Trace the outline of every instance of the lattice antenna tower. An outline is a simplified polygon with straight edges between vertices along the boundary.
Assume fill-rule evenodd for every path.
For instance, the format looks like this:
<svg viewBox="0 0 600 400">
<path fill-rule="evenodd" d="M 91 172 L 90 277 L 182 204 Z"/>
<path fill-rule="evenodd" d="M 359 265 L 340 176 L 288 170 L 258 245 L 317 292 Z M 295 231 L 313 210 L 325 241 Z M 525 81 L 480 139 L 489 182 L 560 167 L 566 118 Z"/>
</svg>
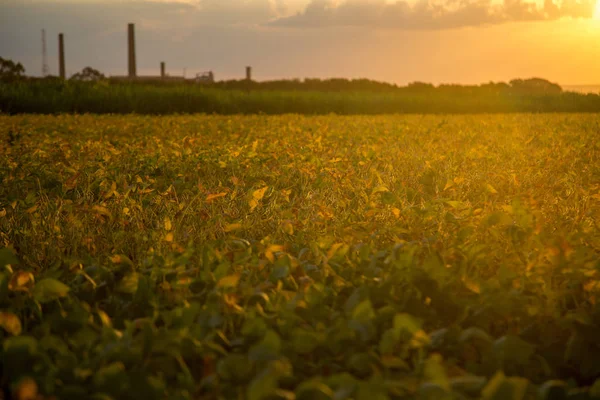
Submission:
<svg viewBox="0 0 600 400">
<path fill-rule="evenodd" d="M 47 76 L 49 75 L 49 69 L 47 61 L 47 55 L 46 38 L 45 29 L 42 29 L 42 76 L 46 77 Z"/>
</svg>

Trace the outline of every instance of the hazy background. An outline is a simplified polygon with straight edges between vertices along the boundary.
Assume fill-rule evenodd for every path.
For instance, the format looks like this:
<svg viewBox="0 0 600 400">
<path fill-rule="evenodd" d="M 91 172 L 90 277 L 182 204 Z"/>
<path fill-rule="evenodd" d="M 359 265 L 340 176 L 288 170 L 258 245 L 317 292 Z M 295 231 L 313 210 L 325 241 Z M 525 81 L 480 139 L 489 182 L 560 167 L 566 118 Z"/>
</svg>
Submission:
<svg viewBox="0 0 600 400">
<path fill-rule="evenodd" d="M 243 78 L 245 65 L 252 65 L 255 79 L 319 77 L 367 78 L 404 84 L 413 81 L 440 83 L 479 83 L 537 76 L 565 85 L 580 85 L 600 83 L 600 17 L 595 0 L 567 0 L 557 3 L 547 0 L 541 3 L 513 0 L 500 2 L 479 0 L 424 0 L 396 1 L 374 0 L 188 0 L 184 1 L 106 0 L 2 0 L 0 4 L 0 56 L 24 63 L 28 75 L 41 75 L 41 29 L 46 28 L 49 66 L 51 74 L 57 74 L 57 33 L 65 33 L 67 72 L 69 76 L 89 65 L 108 75 L 125 75 L 127 68 L 126 23 L 135 22 L 138 75 L 159 75 L 159 61 L 166 61 L 168 74 L 193 76 L 197 72 L 213 69 L 216 79 Z"/>
</svg>

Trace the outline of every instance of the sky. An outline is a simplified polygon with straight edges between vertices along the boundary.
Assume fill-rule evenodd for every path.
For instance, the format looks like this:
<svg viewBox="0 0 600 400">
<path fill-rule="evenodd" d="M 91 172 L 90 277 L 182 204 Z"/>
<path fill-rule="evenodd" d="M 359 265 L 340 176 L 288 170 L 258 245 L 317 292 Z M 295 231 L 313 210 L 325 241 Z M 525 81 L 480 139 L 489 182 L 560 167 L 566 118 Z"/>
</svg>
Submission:
<svg viewBox="0 0 600 400">
<path fill-rule="evenodd" d="M 448 0 L 0 0 L 0 56 L 23 63 L 28 75 L 40 75 L 42 70 L 41 30 L 45 28 L 50 74 L 58 74 L 57 33 L 65 33 L 66 70 L 69 76 L 89 65 L 107 75 L 125 75 L 127 71 L 127 23 L 135 23 L 138 75 L 158 75 L 161 60 L 166 62 L 167 74 L 191 76 L 212 69 L 216 79 L 239 79 L 244 76 L 246 64 L 253 66 L 253 77 L 258 80 L 289 78 L 366 78 L 403 85 L 412 82 L 477 84 L 492 81 L 508 81 L 515 78 L 541 77 L 564 85 L 600 83 L 600 0 Z"/>
</svg>

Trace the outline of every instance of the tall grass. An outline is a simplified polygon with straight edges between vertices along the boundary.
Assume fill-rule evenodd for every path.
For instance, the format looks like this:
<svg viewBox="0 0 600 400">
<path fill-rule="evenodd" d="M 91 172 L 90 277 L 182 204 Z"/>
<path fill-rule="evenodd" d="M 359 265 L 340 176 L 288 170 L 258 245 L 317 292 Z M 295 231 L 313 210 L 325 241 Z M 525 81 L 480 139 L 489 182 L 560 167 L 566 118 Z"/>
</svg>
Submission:
<svg viewBox="0 0 600 400">
<path fill-rule="evenodd" d="M 315 114 L 450 113 L 553 112 L 600 112 L 600 95 L 568 93 L 537 95 L 532 94 L 500 93 L 479 94 L 426 92 L 422 93 L 391 92 L 338 92 L 249 90 L 223 89 L 185 85 L 162 86 L 135 84 L 82 83 L 64 82 L 19 82 L 11 84 L 0 83 L 0 112 L 9 114 L 28 113 L 115 113 L 164 114 L 187 113 L 244 114 L 258 113 L 273 114 L 293 113 Z"/>
</svg>

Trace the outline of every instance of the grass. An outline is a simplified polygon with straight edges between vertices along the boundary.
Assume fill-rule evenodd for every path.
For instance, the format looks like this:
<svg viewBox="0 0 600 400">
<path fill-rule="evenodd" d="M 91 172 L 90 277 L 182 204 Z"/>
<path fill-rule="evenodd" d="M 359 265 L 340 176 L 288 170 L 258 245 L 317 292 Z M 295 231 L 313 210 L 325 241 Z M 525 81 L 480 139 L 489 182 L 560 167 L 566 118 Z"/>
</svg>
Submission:
<svg viewBox="0 0 600 400">
<path fill-rule="evenodd" d="M 600 391 L 599 296 L 600 213 L 599 114 L 500 114 L 449 116 L 171 116 L 25 115 L 0 117 L 0 336 L 0 385 L 8 398 L 39 392 L 41 398 L 148 399 L 415 399 L 514 399 L 597 398 Z"/>
<path fill-rule="evenodd" d="M 414 91 L 406 90 L 371 92 L 367 91 L 347 92 L 329 92 L 302 90 L 294 91 L 225 89 L 187 85 L 160 86 L 145 84 L 130 84 L 86 83 L 51 81 L 0 83 L 0 111 L 8 114 L 29 113 L 55 113 L 172 114 L 201 113 L 232 114 L 279 114 L 294 113 L 315 115 L 334 113 L 343 115 L 405 113 L 431 113 L 435 114 L 462 113 L 563 112 L 600 112 L 600 95 L 571 93 L 545 94 L 526 94 L 508 91 L 487 93 L 483 90 L 472 92 L 466 89 L 455 91 Z"/>
</svg>

